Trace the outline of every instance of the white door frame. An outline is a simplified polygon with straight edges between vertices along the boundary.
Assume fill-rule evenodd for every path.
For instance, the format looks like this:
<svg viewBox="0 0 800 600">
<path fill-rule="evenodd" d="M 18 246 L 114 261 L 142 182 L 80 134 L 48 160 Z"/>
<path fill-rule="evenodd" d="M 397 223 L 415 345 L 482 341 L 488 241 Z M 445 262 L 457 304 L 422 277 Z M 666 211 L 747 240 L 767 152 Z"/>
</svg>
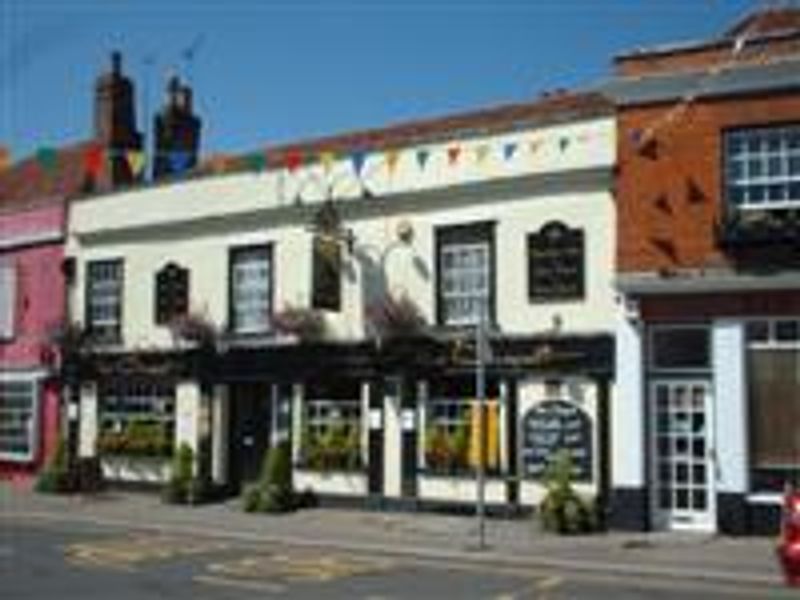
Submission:
<svg viewBox="0 0 800 600">
<path fill-rule="evenodd" d="M 717 527 L 715 441 L 714 403 L 712 394 L 713 386 L 710 377 L 653 377 L 649 382 L 648 388 L 650 468 L 650 507 L 654 528 L 661 529 L 691 531 L 715 531 Z M 687 441 L 686 455 L 690 457 L 687 466 L 687 502 L 690 508 L 680 509 L 674 506 L 675 494 L 671 495 L 673 508 L 662 508 L 660 500 L 661 488 L 659 471 L 657 389 L 660 386 L 667 386 L 671 396 L 673 388 L 684 386 L 687 391 L 687 403 L 691 403 L 691 391 L 701 386 L 704 391 L 703 411 L 705 412 L 703 433 L 705 438 L 704 466 L 706 494 L 704 511 L 691 508 L 693 501 L 691 483 L 694 477 L 692 460 L 693 450 Z M 687 423 L 691 428 L 691 411 Z M 693 435 L 691 429 L 687 433 Z"/>
</svg>

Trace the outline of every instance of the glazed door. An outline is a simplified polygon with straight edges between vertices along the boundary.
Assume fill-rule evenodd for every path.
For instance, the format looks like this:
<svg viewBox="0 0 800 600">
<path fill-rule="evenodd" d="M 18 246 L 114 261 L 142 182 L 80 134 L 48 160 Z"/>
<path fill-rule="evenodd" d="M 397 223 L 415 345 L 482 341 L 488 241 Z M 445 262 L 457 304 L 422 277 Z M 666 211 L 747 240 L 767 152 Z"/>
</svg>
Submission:
<svg viewBox="0 0 800 600">
<path fill-rule="evenodd" d="M 714 530 L 716 523 L 714 477 L 712 412 L 710 386 L 707 380 L 664 380 L 654 381 L 651 386 L 653 479 L 653 512 L 656 527 L 664 529 L 703 530 Z"/>
</svg>

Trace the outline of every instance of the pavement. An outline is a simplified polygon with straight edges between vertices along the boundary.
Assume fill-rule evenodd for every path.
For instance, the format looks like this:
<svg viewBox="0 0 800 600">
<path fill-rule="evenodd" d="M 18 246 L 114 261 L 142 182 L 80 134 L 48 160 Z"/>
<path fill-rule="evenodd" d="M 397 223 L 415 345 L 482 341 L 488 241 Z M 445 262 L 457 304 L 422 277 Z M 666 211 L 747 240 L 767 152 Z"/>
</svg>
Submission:
<svg viewBox="0 0 800 600">
<path fill-rule="evenodd" d="M 506 520 L 488 519 L 486 530 L 487 549 L 478 549 L 476 519 L 471 517 L 418 513 L 388 513 L 353 510 L 309 509 L 285 515 L 244 514 L 238 500 L 200 506 L 175 506 L 163 504 L 157 494 L 110 492 L 94 495 L 59 496 L 38 494 L 23 486 L 0 483 L 0 530 L 4 519 L 12 523 L 33 521 L 118 526 L 157 533 L 250 543 L 285 545 L 302 548 L 356 552 L 375 557 L 404 557 L 419 560 L 441 560 L 483 567 L 545 569 L 609 576 L 647 577 L 688 582 L 756 586 L 781 584 L 782 579 L 774 554 L 774 538 L 735 538 L 705 534 L 673 533 L 609 533 L 581 536 L 559 536 L 542 532 L 533 519 Z"/>
</svg>

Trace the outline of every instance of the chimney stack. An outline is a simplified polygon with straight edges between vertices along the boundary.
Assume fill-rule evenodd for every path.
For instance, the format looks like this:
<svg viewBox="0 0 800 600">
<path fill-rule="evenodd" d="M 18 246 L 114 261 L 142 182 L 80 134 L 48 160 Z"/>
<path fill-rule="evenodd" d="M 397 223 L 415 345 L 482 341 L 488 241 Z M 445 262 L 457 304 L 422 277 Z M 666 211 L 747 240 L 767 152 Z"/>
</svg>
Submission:
<svg viewBox="0 0 800 600">
<path fill-rule="evenodd" d="M 173 75 L 168 80 L 165 104 L 154 120 L 155 141 L 154 180 L 185 171 L 195 166 L 197 162 L 200 139 L 201 121 L 193 112 L 192 99 L 192 90 L 187 84 L 183 84 L 177 76 Z"/>
<path fill-rule="evenodd" d="M 95 104 L 94 117 L 95 139 L 111 156 L 110 180 L 113 186 L 129 184 L 135 179 L 124 154 L 127 150 L 141 151 L 142 147 L 142 135 L 136 130 L 135 99 L 134 85 L 131 80 L 122 73 L 122 55 L 118 50 L 111 53 L 111 69 L 97 78 L 95 86 Z"/>
</svg>

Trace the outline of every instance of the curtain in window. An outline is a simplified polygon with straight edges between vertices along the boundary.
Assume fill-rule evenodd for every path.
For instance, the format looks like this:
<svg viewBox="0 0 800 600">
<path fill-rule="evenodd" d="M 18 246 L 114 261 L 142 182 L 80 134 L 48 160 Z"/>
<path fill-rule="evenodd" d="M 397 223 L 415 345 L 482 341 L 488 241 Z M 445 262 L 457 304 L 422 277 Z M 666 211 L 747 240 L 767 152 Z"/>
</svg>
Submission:
<svg viewBox="0 0 800 600">
<path fill-rule="evenodd" d="M 800 349 L 756 349 L 749 352 L 749 398 L 751 418 L 751 441 L 752 463 L 755 468 L 771 468 L 800 467 Z"/>
<path fill-rule="evenodd" d="M 486 443 L 487 452 L 485 465 L 488 470 L 495 470 L 499 465 L 499 459 L 500 455 L 498 401 L 488 400 L 485 405 L 485 423 L 487 428 Z M 480 419 L 480 402 L 472 401 L 470 407 L 470 430 L 469 463 L 472 468 L 477 468 L 480 462 L 480 442 L 481 438 Z"/>
</svg>

